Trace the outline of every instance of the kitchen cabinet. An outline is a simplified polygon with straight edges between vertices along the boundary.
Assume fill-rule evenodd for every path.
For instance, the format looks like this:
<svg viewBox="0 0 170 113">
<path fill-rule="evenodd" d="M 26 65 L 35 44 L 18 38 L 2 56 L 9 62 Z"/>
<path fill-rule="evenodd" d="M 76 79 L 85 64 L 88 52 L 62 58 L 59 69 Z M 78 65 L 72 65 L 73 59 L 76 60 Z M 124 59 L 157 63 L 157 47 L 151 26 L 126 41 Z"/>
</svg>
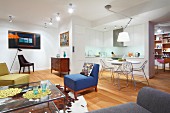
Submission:
<svg viewBox="0 0 170 113">
<path fill-rule="evenodd" d="M 127 32 L 128 32 L 130 39 L 130 41 L 128 42 L 124 42 L 124 46 L 144 46 L 144 38 L 146 37 L 145 30 L 145 25 L 143 24 L 139 24 L 141 25 L 131 26 L 133 27 L 128 27 L 124 30 Z"/>
<path fill-rule="evenodd" d="M 128 32 L 130 40 L 129 42 L 124 42 L 124 46 L 133 46 L 134 42 L 133 39 L 134 41 L 134 29 L 133 28 L 135 27 L 128 27 L 123 31 Z"/>
<path fill-rule="evenodd" d="M 103 47 L 103 32 L 94 30 L 92 29 L 86 28 L 86 32 L 85 36 L 86 34 L 85 40 L 86 46 L 95 47 Z"/>
<path fill-rule="evenodd" d="M 106 47 L 113 47 L 113 31 L 112 30 L 110 31 L 105 31 L 103 34 L 103 44 L 104 42 L 103 46 Z"/>
<path fill-rule="evenodd" d="M 133 37 L 134 42 L 134 46 L 139 46 L 143 45 L 144 47 L 144 39 L 146 36 L 144 26 L 144 24 L 142 24 L 134 26 L 134 39 Z"/>
<path fill-rule="evenodd" d="M 95 43 L 96 47 L 103 47 L 103 32 L 99 31 L 95 31 Z"/>
</svg>

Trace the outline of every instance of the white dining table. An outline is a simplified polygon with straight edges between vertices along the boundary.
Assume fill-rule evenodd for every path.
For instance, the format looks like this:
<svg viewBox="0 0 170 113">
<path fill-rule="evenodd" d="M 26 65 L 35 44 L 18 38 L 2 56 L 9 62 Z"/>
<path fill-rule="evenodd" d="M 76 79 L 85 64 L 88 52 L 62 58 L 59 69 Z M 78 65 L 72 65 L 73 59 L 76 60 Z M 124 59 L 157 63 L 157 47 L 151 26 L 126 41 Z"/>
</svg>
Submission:
<svg viewBox="0 0 170 113">
<path fill-rule="evenodd" d="M 130 60 L 123 61 L 113 60 L 109 60 L 105 62 L 110 63 L 113 65 L 118 66 L 116 70 L 117 72 L 119 70 L 122 64 L 128 62 L 132 63 L 132 65 L 135 64 L 140 64 L 141 62 L 140 61 Z"/>
<path fill-rule="evenodd" d="M 122 65 L 124 63 L 129 62 L 133 64 L 140 64 L 142 62 L 138 61 L 130 60 L 124 61 L 112 60 L 108 60 L 107 62 L 112 64 L 115 65 Z"/>
</svg>

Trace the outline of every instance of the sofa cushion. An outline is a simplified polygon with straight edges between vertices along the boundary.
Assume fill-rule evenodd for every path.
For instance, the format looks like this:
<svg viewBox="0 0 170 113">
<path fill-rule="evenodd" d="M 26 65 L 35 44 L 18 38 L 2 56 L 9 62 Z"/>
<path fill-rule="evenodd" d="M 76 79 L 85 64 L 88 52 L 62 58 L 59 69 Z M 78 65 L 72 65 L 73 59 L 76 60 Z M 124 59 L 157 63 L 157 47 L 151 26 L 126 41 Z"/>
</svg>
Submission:
<svg viewBox="0 0 170 113">
<path fill-rule="evenodd" d="M 0 76 L 0 86 L 4 86 L 18 84 L 28 83 L 29 81 L 29 74 L 7 74 L 9 75 Z"/>
<path fill-rule="evenodd" d="M 138 94 L 137 100 L 137 104 L 143 107 L 153 113 L 170 113 L 170 94 L 165 92 L 160 91 L 149 87 L 145 87 L 141 89 Z"/>
<path fill-rule="evenodd" d="M 151 113 L 151 112 L 140 106 L 135 103 L 133 103 L 129 102 L 131 103 L 122 104 L 117 106 L 106 108 L 93 111 L 87 113 Z"/>
<path fill-rule="evenodd" d="M 9 74 L 9 73 L 6 63 L 0 63 L 0 76 L 6 75 Z"/>
<path fill-rule="evenodd" d="M 64 78 L 64 84 L 68 87 L 75 91 L 76 91 L 87 88 L 92 86 L 96 86 L 98 84 L 94 82 L 94 77 L 90 76 L 85 76 L 81 74 L 72 74 L 70 75 L 65 75 Z"/>
</svg>

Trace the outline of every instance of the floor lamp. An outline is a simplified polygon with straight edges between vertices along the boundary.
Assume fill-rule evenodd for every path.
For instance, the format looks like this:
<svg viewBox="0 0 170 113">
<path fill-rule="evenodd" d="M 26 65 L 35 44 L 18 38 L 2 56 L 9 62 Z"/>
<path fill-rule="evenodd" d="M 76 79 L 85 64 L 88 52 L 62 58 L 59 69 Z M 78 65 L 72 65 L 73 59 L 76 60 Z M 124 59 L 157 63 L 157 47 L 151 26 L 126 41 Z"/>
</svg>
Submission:
<svg viewBox="0 0 170 113">
<path fill-rule="evenodd" d="M 14 62 L 19 51 L 23 51 L 19 48 L 18 48 L 15 56 L 11 66 L 10 68 L 10 72 L 11 72 Z"/>
</svg>

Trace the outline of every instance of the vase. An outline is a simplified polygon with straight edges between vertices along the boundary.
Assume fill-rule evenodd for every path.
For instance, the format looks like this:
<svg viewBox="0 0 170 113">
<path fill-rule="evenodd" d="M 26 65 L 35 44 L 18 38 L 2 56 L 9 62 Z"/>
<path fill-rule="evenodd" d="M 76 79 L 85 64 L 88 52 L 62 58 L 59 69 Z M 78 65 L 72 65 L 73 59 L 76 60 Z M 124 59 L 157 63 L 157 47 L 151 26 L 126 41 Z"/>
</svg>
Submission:
<svg viewBox="0 0 170 113">
<path fill-rule="evenodd" d="M 66 52 L 64 51 L 63 57 L 65 58 L 66 56 Z"/>
</svg>

